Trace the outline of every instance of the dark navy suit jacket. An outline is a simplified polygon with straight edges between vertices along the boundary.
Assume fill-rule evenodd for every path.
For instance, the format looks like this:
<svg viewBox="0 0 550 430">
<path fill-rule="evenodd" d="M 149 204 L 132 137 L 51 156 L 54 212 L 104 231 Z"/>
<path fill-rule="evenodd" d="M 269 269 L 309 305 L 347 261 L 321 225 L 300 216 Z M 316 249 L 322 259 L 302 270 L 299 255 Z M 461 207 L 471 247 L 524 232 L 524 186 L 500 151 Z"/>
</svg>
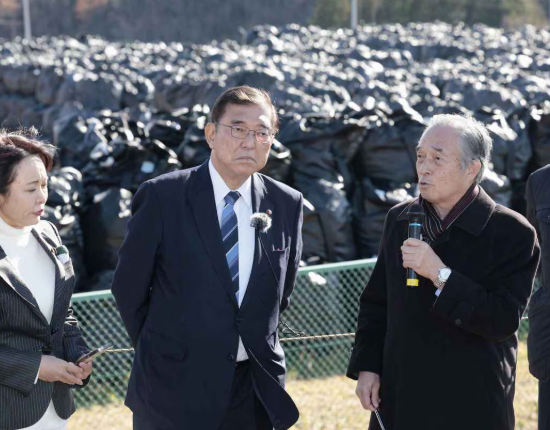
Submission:
<svg viewBox="0 0 550 430">
<path fill-rule="evenodd" d="M 236 301 L 225 256 L 207 162 L 199 167 L 167 174 L 144 183 L 135 195 L 126 238 L 120 252 L 112 289 L 122 317 L 136 351 L 126 402 L 132 411 L 144 414 L 157 427 L 165 429 L 188 429 L 217 430 L 230 403 L 231 389 L 240 334 L 251 361 L 253 378 L 257 392 L 277 430 L 290 428 L 298 419 L 297 408 L 284 389 L 285 375 L 285 361 L 277 331 L 280 313 L 287 307 L 296 278 L 302 249 L 302 195 L 288 186 L 257 173 L 252 176 L 252 195 L 253 213 L 271 211 L 272 227 L 265 233 L 257 231 L 253 266 L 246 294 L 239 309 Z"/>
</svg>

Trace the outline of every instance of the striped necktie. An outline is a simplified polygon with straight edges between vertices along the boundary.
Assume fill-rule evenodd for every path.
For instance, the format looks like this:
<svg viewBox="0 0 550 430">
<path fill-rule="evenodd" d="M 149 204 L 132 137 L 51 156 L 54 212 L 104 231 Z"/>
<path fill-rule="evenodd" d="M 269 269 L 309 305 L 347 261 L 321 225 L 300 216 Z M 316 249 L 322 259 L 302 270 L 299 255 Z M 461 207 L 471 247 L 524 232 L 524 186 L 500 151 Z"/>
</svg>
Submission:
<svg viewBox="0 0 550 430">
<path fill-rule="evenodd" d="M 224 197 L 225 205 L 222 212 L 221 221 L 221 232 L 225 250 L 226 257 L 237 302 L 239 301 L 239 257 L 238 234 L 238 221 L 234 209 L 234 205 L 241 195 L 235 191 L 231 191 Z"/>
</svg>

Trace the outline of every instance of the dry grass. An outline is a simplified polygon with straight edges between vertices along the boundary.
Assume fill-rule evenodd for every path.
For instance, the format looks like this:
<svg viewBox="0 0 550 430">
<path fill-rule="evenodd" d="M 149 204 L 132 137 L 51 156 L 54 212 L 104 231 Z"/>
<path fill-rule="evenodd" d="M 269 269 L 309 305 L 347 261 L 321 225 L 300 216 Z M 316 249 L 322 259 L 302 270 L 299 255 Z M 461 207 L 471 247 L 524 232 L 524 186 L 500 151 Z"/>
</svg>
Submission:
<svg viewBox="0 0 550 430">
<path fill-rule="evenodd" d="M 528 370 L 527 349 L 525 343 L 520 343 L 518 358 L 517 373 L 515 403 L 514 401 L 516 420 L 516 430 L 537 430 L 537 412 L 538 390 L 538 382 L 535 378 L 531 376 Z"/>
<path fill-rule="evenodd" d="M 354 393 L 356 382 L 343 377 L 333 377 L 327 379 L 304 381 L 291 381 L 288 385 L 288 390 L 295 401 L 301 414 L 300 419 L 294 428 L 302 430 L 353 430 L 358 429 L 365 430 L 369 421 L 370 412 L 363 410 Z"/>
<path fill-rule="evenodd" d="M 132 430 L 132 415 L 129 409 L 120 404 L 101 407 L 95 407 L 88 409 L 78 409 L 69 421 L 68 430 Z"/>
<path fill-rule="evenodd" d="M 301 418 L 294 428 L 302 430 L 366 430 L 369 417 L 369 413 L 362 410 L 354 393 L 356 383 L 344 377 L 330 377 L 332 378 L 304 381 L 289 381 L 288 390 L 296 402 L 301 412 Z M 526 350 L 524 343 L 520 348 L 516 389 L 516 430 L 536 430 L 537 382 L 528 373 Z M 131 413 L 123 405 L 113 405 L 106 407 L 96 407 L 89 409 L 80 409 L 69 422 L 69 430 L 131 430 Z"/>
</svg>

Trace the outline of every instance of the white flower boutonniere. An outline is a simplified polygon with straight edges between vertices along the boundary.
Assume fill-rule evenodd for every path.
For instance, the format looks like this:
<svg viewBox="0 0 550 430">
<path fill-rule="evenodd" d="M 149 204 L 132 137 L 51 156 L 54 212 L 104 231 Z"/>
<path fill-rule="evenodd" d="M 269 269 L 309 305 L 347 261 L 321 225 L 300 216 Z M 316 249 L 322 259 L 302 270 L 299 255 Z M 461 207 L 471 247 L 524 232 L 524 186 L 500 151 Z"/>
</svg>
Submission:
<svg viewBox="0 0 550 430">
<path fill-rule="evenodd" d="M 262 233 L 266 233 L 270 228 L 272 224 L 272 219 L 268 213 L 262 213 L 258 212 L 251 215 L 251 227 L 252 227 L 258 230 Z"/>
<path fill-rule="evenodd" d="M 64 265 L 68 263 L 70 260 L 70 258 L 68 250 L 65 246 L 61 245 L 56 248 L 55 251 L 56 258 Z"/>
</svg>

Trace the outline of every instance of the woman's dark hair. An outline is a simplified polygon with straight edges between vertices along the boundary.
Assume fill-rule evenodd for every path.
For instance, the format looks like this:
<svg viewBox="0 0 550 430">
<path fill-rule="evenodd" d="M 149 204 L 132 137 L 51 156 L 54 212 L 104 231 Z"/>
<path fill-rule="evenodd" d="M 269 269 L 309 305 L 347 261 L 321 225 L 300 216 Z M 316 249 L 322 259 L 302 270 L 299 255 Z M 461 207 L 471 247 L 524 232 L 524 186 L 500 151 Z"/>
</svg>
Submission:
<svg viewBox="0 0 550 430">
<path fill-rule="evenodd" d="M 0 128 L 0 194 L 5 195 L 9 195 L 9 187 L 16 177 L 17 167 L 21 161 L 30 156 L 38 156 L 44 164 L 47 172 L 51 170 L 54 164 L 55 146 L 39 140 L 37 130 L 34 128 L 27 129 L 21 128 L 16 131 L 10 132 Z"/>
</svg>

